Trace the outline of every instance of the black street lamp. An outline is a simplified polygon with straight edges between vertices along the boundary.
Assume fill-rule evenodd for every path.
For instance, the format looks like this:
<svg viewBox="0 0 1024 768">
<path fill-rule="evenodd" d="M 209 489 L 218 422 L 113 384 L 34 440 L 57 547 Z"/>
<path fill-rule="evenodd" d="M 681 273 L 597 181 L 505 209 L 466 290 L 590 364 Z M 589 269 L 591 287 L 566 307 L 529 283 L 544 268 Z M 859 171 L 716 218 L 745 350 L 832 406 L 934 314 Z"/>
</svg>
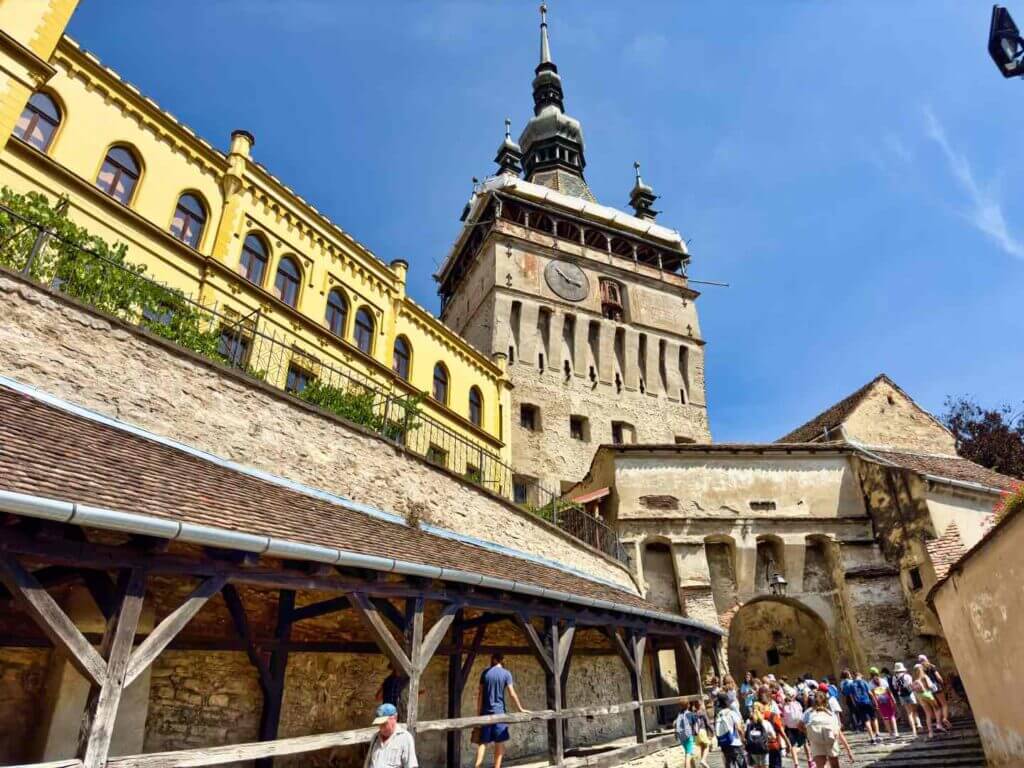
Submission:
<svg viewBox="0 0 1024 768">
<path fill-rule="evenodd" d="M 998 5 L 993 6 L 988 46 L 989 54 L 1002 74 L 1006 78 L 1024 75 L 1024 45 L 1017 26 L 1014 22 L 1007 9 Z"/>
</svg>

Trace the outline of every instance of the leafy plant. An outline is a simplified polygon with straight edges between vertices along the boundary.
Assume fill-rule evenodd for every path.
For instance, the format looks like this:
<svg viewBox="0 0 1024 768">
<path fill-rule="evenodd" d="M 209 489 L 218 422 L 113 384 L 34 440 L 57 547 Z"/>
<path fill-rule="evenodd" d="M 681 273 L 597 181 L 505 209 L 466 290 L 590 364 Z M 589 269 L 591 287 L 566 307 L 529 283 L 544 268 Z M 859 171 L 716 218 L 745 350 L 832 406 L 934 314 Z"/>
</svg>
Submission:
<svg viewBox="0 0 1024 768">
<path fill-rule="evenodd" d="M 995 506 L 994 511 L 997 520 L 1001 520 L 1008 515 L 1018 513 L 1024 511 L 1024 483 L 1017 483 L 1008 491 L 1003 494 Z"/>
<path fill-rule="evenodd" d="M 377 410 L 378 393 L 357 383 L 349 383 L 338 387 L 315 378 L 298 395 L 301 399 L 325 409 L 347 420 L 366 427 L 393 440 L 398 440 L 420 425 L 417 418 L 422 396 L 391 400 L 388 407 Z M 391 418 L 391 408 L 397 406 L 401 414 L 399 418 Z"/>
<path fill-rule="evenodd" d="M 1010 405 L 1004 405 L 996 409 L 983 408 L 970 397 L 959 397 L 946 399 L 946 412 L 941 419 L 955 436 L 957 451 L 961 456 L 1003 474 L 1024 478 L 1024 410 L 1015 411 Z"/>
</svg>

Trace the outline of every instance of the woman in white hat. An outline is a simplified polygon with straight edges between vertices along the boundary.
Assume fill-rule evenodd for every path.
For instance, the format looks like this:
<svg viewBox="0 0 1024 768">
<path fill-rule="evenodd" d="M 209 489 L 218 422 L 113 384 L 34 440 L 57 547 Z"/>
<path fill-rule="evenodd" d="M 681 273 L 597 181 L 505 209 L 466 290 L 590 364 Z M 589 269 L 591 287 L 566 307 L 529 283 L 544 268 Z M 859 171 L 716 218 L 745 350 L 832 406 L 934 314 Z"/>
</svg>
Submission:
<svg viewBox="0 0 1024 768">
<path fill-rule="evenodd" d="M 917 737 L 917 702 L 913 688 L 913 679 L 902 662 L 895 662 L 892 678 L 892 692 L 904 710 L 908 720 L 914 737 Z"/>
</svg>

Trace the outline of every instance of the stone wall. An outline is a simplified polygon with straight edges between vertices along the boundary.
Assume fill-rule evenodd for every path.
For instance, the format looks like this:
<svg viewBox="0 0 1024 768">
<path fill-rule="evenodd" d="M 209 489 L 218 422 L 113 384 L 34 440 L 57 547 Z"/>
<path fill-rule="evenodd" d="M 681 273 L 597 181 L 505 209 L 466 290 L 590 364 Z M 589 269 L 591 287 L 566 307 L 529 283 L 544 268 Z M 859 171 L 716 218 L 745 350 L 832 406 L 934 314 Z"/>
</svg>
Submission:
<svg viewBox="0 0 1024 768">
<path fill-rule="evenodd" d="M 672 443 L 677 436 L 702 443 L 710 439 L 705 402 L 704 353 L 694 300 L 685 297 L 680 277 L 672 275 L 640 274 L 585 246 L 552 238 L 502 220 L 489 235 L 441 316 L 446 323 L 485 353 L 510 352 L 509 376 L 512 382 L 512 431 L 513 465 L 518 472 L 555 491 L 584 477 L 599 444 L 612 442 L 612 421 L 621 421 L 633 427 L 635 437 L 626 442 Z M 567 258 L 582 267 L 588 284 L 587 296 L 579 302 L 568 302 L 553 293 L 543 275 L 549 262 Z M 602 317 L 600 279 L 611 278 L 623 286 L 626 321 L 621 323 Z M 519 408 L 524 403 L 540 408 L 542 428 L 534 432 L 519 427 Z M 583 440 L 570 439 L 570 416 L 586 417 Z M 621 350 L 616 350 L 616 335 L 622 335 Z"/>
<path fill-rule="evenodd" d="M 43 695 L 51 650 L 45 648 L 0 648 L 0 764 L 11 764 L 31 761 L 34 747 L 31 737 L 37 724 L 43 717 Z"/>
<path fill-rule="evenodd" d="M 235 461 L 402 515 L 415 508 L 426 522 L 555 561 L 635 591 L 635 585 L 624 567 L 526 512 L 362 430 L 305 405 L 280 392 L 154 339 L 144 332 L 92 312 L 71 301 L 28 284 L 7 273 L 0 273 L 0 296 L 5 320 L 0 326 L 0 373 L 85 407 Z"/>
<path fill-rule="evenodd" d="M 257 739 L 262 698 L 254 671 L 243 653 L 166 651 L 155 663 L 145 738 L 146 752 L 237 743 Z M 279 736 L 288 737 L 366 727 L 372 718 L 377 690 L 387 671 L 386 661 L 379 655 L 295 653 L 289 659 Z M 618 656 L 580 656 L 574 658 L 567 685 L 570 707 L 626 702 L 631 699 L 628 676 Z M 569 744 L 596 744 L 633 734 L 631 714 L 570 721 Z M 512 672 L 516 689 L 527 709 L 544 709 L 544 674 L 532 656 L 507 656 L 505 666 Z M 420 707 L 421 721 L 446 718 L 447 658 L 437 656 L 428 667 L 421 684 Z M 360 766 L 366 746 L 353 746 L 277 759 L 278 768 Z M 512 759 L 546 752 L 546 725 L 540 724 L 513 726 L 507 755 Z M 418 738 L 417 749 L 421 764 L 433 766 L 444 764 L 445 735 L 431 732 Z M 463 715 L 468 716 L 476 710 L 476 682 L 489 663 L 483 656 L 474 664 L 463 698 Z M 471 764 L 475 750 L 466 731 L 462 739 L 464 764 Z M 645 679 L 645 697 L 654 697 L 649 674 Z"/>
</svg>

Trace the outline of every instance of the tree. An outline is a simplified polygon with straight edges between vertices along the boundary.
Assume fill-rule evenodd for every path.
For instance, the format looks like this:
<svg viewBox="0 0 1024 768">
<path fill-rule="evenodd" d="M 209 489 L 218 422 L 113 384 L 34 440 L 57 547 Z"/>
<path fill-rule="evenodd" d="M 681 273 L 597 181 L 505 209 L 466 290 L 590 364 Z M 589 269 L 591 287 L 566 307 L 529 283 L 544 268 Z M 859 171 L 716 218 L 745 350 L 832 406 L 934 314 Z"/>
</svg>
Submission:
<svg viewBox="0 0 1024 768">
<path fill-rule="evenodd" d="M 987 409 L 980 406 L 969 396 L 947 397 L 942 420 L 955 436 L 958 454 L 996 472 L 1024 479 L 1024 408 L 1016 411 L 1007 404 L 995 409 Z"/>
</svg>

